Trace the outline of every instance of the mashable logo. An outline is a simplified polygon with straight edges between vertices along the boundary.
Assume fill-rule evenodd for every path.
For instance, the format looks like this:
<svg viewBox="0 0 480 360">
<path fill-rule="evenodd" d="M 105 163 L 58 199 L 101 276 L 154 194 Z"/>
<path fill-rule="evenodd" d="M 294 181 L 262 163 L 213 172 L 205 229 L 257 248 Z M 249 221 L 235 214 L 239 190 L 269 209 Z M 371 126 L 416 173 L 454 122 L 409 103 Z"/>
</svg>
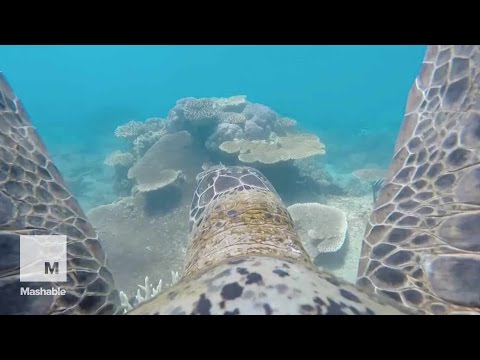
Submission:
<svg viewBox="0 0 480 360">
<path fill-rule="evenodd" d="M 67 237 L 63 235 L 22 235 L 20 238 L 20 282 L 53 282 L 58 283 L 67 281 Z"/>
</svg>

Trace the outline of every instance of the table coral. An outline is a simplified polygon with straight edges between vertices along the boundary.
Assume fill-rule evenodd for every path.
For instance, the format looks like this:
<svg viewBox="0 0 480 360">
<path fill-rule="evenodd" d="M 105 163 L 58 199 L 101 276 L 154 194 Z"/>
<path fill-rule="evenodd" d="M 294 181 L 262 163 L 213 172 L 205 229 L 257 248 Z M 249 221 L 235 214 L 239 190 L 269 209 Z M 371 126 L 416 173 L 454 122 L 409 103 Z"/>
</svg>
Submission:
<svg viewBox="0 0 480 360">
<path fill-rule="evenodd" d="M 271 164 L 284 161 L 306 158 L 315 155 L 321 155 L 325 154 L 325 147 L 315 135 L 309 134 L 288 134 L 287 136 L 277 137 L 274 141 L 256 140 L 251 141 L 247 140 L 240 140 L 226 141 L 219 146 L 221 150 L 228 153 L 239 153 L 238 159 L 245 163 L 252 163 L 257 162 L 267 164 Z"/>
</svg>

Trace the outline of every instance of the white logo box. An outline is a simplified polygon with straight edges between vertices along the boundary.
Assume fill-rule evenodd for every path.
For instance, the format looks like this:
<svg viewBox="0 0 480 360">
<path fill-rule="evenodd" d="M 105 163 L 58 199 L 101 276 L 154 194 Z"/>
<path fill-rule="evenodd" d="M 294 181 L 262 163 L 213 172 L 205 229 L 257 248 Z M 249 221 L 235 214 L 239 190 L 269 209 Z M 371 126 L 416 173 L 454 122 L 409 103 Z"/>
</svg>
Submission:
<svg viewBox="0 0 480 360">
<path fill-rule="evenodd" d="M 20 235 L 20 282 L 67 282 L 67 236 L 63 235 Z"/>
</svg>

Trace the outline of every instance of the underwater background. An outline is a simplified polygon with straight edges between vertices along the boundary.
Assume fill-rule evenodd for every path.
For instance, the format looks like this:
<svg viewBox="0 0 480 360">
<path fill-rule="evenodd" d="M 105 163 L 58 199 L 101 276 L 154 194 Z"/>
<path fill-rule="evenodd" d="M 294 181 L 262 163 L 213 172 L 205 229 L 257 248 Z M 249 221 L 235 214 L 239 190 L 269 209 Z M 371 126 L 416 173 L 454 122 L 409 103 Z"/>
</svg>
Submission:
<svg viewBox="0 0 480 360">
<path fill-rule="evenodd" d="M 166 118 L 179 99 L 190 97 L 203 98 L 246 95 L 248 101 L 265 105 L 284 117 L 295 119 L 301 131 L 315 134 L 325 146 L 326 152 L 319 160 L 296 166 L 319 184 L 318 191 L 301 195 L 298 191 L 291 194 L 281 194 L 288 205 L 308 200 L 328 205 L 345 213 L 348 221 L 347 243 L 339 251 L 340 256 L 319 259 L 323 266 L 350 280 L 354 279 L 364 227 L 373 204 L 368 181 L 363 188 L 351 179 L 358 179 L 351 173 L 366 174 L 362 169 L 386 169 L 393 154 L 393 149 L 402 120 L 409 90 L 420 68 L 426 46 L 148 46 L 0 46 L 0 67 L 24 104 L 33 122 L 69 186 L 99 232 L 121 287 L 131 294 L 147 274 L 156 281 L 169 276 L 170 271 L 180 271 L 185 242 L 178 240 L 178 247 L 158 243 L 158 233 L 176 239 L 187 239 L 189 199 L 167 214 L 156 216 L 125 212 L 134 206 L 129 203 L 120 209 L 112 204 L 122 198 L 112 187 L 115 172 L 104 163 L 106 156 L 118 149 L 126 149 L 126 142 L 114 136 L 116 128 L 133 120 L 144 121 L 149 118 Z M 121 217 L 130 219 L 133 223 L 125 225 L 124 234 L 133 228 L 133 234 L 112 238 L 112 228 L 118 228 Z M 145 241 L 132 247 L 131 236 L 143 237 Z M 279 169 L 278 178 L 286 175 Z M 130 261 L 132 269 L 124 265 Z M 148 228 L 151 233 L 140 233 Z"/>
<path fill-rule="evenodd" d="M 0 66 L 26 105 L 35 125 L 52 152 L 59 148 L 75 144 L 91 151 L 99 151 L 104 136 L 111 134 L 115 127 L 131 119 L 143 119 L 155 116 L 165 116 L 178 99 L 191 96 L 196 97 L 229 96 L 243 94 L 253 101 L 268 105 L 280 113 L 298 120 L 305 128 L 333 138 L 340 134 L 344 146 L 364 146 L 358 138 L 362 132 L 390 132 L 390 137 L 382 138 L 391 147 L 402 120 L 407 94 L 420 66 L 426 46 L 170 46 L 98 46 L 0 46 Z"/>
</svg>

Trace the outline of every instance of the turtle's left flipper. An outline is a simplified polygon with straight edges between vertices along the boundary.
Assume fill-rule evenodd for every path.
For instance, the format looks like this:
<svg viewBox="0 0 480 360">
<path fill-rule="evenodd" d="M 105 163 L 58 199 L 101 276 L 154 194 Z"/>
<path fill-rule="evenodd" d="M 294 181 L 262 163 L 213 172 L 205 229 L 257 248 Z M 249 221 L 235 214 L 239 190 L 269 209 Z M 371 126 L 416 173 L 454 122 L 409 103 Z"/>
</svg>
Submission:
<svg viewBox="0 0 480 360">
<path fill-rule="evenodd" d="M 97 235 L 74 197 L 67 189 L 61 175 L 48 154 L 42 141 L 33 127 L 21 103 L 5 79 L 4 75 L 0 72 L 0 314 L 109 314 L 117 312 L 119 307 L 119 298 L 112 275 L 106 266 L 106 257 L 100 245 Z M 20 262 L 20 235 L 67 235 L 67 283 L 39 283 L 35 282 L 19 283 Z M 44 287 L 66 289 L 66 294 L 62 296 L 54 295 L 20 295 L 20 287 L 33 289 Z"/>
</svg>

